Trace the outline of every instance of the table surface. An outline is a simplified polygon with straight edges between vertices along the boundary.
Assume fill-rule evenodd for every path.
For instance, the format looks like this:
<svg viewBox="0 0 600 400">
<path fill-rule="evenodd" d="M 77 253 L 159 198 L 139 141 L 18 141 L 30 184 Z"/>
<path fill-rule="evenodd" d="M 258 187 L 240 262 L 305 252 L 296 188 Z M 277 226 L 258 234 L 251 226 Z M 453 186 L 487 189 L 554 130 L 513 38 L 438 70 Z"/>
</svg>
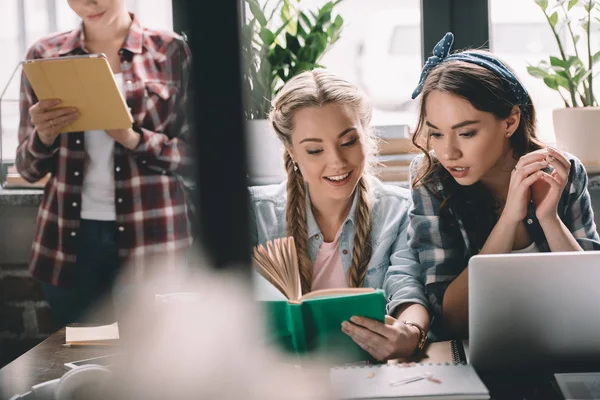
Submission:
<svg viewBox="0 0 600 400">
<path fill-rule="evenodd" d="M 61 377 L 68 369 L 64 363 L 110 354 L 114 352 L 116 348 L 109 346 L 65 346 L 65 329 L 63 328 L 0 370 L 0 400 L 7 400 L 16 394 L 23 394 L 30 390 L 32 386 L 43 382 Z"/>
<path fill-rule="evenodd" d="M 28 392 L 32 386 L 50 380 L 59 378 L 69 370 L 63 365 L 69 362 L 113 354 L 118 347 L 112 346 L 65 346 L 65 329 L 63 328 L 0 370 L 0 400 L 7 400 L 16 394 L 22 394 Z M 557 390 L 552 383 L 552 373 L 513 376 L 506 376 L 501 373 L 480 375 L 490 392 L 493 400 L 515 399 L 524 400 L 547 400 L 562 399 Z"/>
</svg>

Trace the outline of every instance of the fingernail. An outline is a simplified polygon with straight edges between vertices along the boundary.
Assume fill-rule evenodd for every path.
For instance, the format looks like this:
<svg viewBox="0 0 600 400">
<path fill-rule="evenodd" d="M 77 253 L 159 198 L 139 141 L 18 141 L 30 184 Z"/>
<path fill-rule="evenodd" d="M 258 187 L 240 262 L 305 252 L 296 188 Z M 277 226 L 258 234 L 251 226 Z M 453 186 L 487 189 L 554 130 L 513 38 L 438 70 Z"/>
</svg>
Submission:
<svg viewBox="0 0 600 400">
<path fill-rule="evenodd" d="M 342 330 L 346 330 L 346 329 L 348 325 L 349 324 L 345 321 L 341 323 L 341 326 Z"/>
<path fill-rule="evenodd" d="M 351 321 L 356 323 L 357 322 L 359 321 L 358 317 L 354 316 L 350 318 Z"/>
<path fill-rule="evenodd" d="M 57 105 L 61 103 L 61 100 L 57 99 L 56 99 L 50 104 L 55 105 Z"/>
<path fill-rule="evenodd" d="M 547 165 L 550 163 L 546 160 L 544 160 L 540 163 L 543 165 Z"/>
</svg>

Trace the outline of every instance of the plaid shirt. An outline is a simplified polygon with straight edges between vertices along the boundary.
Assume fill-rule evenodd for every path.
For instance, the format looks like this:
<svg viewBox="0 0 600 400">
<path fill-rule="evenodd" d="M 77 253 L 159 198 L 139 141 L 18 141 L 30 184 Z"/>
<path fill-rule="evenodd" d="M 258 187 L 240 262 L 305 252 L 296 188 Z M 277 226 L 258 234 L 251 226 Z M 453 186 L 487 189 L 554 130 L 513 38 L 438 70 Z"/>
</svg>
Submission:
<svg viewBox="0 0 600 400">
<path fill-rule="evenodd" d="M 185 112 L 187 102 L 186 87 L 191 65 L 191 55 L 188 47 L 182 38 L 172 33 L 154 31 L 142 27 L 133 14 L 133 23 L 119 53 L 126 100 L 134 120 L 134 130 L 141 135 L 140 144 L 132 151 L 115 142 L 114 157 L 115 201 L 119 254 L 123 265 L 131 266 L 129 280 L 143 277 L 145 267 L 159 254 L 166 257 L 165 262 L 170 267 L 174 266 L 177 254 L 189 248 L 191 241 L 191 229 L 181 177 L 187 174 L 191 165 L 188 125 Z M 71 284 L 75 271 L 83 177 L 86 157 L 83 132 L 61 134 L 49 149 L 43 145 L 30 121 L 28 109 L 38 101 L 27 79 L 22 75 L 21 87 L 19 141 L 16 158 L 16 168 L 27 181 L 34 182 L 51 173 L 40 205 L 30 261 L 30 272 L 38 279 L 56 285 L 67 286 Z M 29 49 L 26 58 L 33 59 L 86 54 L 83 32 L 81 28 L 71 31 L 52 35 L 39 40 Z"/>
<path fill-rule="evenodd" d="M 440 206 L 445 196 L 442 184 L 438 183 L 437 189 L 442 196 L 435 196 L 423 185 L 412 189 L 413 207 L 410 213 L 409 244 L 413 250 L 417 252 L 425 277 L 427 295 L 434 309 L 434 316 L 441 316 L 444 293 L 449 285 L 467 266 L 471 256 L 478 253 L 478 249 L 472 249 L 462 223 L 452 224 L 456 228 L 445 228 L 448 224 L 440 225 Z M 590 197 L 587 187 L 587 174 L 581 162 L 572 155 L 565 153 L 571 163 L 571 167 L 567 183 L 558 205 L 558 215 L 580 245 L 585 250 L 600 250 L 600 239 L 596 230 Z M 549 252 L 550 248 L 535 213 L 535 206 L 530 202 L 524 222 L 528 232 L 541 252 Z M 417 164 L 423 160 L 424 156 L 415 158 L 411 166 L 411 176 L 415 171 Z M 441 182 L 434 175 L 434 182 Z"/>
</svg>

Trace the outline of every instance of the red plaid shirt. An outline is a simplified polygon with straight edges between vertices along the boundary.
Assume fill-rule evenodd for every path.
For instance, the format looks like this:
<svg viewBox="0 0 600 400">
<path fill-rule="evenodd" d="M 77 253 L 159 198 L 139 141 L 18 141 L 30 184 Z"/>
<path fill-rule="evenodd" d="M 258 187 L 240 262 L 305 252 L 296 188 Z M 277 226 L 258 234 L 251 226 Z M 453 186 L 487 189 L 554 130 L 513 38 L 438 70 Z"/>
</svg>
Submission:
<svg viewBox="0 0 600 400">
<path fill-rule="evenodd" d="M 189 248 L 192 238 L 182 180 L 191 166 L 188 124 L 185 113 L 187 101 L 186 90 L 191 61 L 189 48 L 179 35 L 143 28 L 133 14 L 133 23 L 119 53 L 127 103 L 134 119 L 134 129 L 142 135 L 139 145 L 132 151 L 115 142 L 114 153 L 115 202 L 119 252 L 122 264 L 132 268 L 128 270 L 135 273 L 129 279 L 140 279 L 149 265 L 159 255 L 164 256 L 163 265 L 174 266 L 177 255 Z M 45 187 L 43 199 L 38 212 L 37 225 L 30 261 L 30 271 L 36 278 L 55 285 L 68 286 L 73 280 L 77 252 L 83 177 L 86 157 L 83 132 L 61 134 L 50 149 L 43 145 L 30 121 L 28 109 L 38 101 L 29 83 L 23 74 L 21 86 L 19 142 L 16 158 L 16 168 L 27 181 L 36 182 L 50 172 L 51 177 Z M 87 53 L 84 43 L 83 29 L 51 35 L 36 42 L 27 52 L 27 59 L 46 58 Z"/>
</svg>

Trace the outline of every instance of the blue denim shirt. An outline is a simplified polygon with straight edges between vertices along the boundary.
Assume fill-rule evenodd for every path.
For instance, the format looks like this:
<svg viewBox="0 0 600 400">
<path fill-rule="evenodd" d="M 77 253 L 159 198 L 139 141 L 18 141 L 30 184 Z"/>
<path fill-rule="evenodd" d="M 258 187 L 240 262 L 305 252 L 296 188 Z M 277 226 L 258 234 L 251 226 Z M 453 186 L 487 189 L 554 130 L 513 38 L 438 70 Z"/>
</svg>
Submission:
<svg viewBox="0 0 600 400">
<path fill-rule="evenodd" d="M 387 301 L 387 310 L 391 315 L 396 307 L 404 303 L 419 303 L 429 309 L 429 304 L 425 295 L 422 271 L 415 254 L 410 250 L 407 243 L 408 213 L 411 205 L 410 193 L 407 189 L 384 184 L 375 178 L 369 180 L 371 193 L 372 211 L 371 241 L 373 251 L 363 286 L 384 289 Z M 249 187 L 251 206 L 250 216 L 251 240 L 254 245 L 263 244 L 270 240 L 286 236 L 286 205 L 287 197 L 286 182 L 275 185 Z M 355 195 L 350 211 L 343 225 L 339 240 L 339 249 L 345 274 L 351 266 L 352 256 L 352 246 L 355 232 L 354 219 L 357 203 L 357 196 Z M 308 251 L 310 259 L 314 262 L 323 240 L 323 236 L 315 220 L 310 205 L 310 200 L 307 194 L 307 207 Z"/>
</svg>

